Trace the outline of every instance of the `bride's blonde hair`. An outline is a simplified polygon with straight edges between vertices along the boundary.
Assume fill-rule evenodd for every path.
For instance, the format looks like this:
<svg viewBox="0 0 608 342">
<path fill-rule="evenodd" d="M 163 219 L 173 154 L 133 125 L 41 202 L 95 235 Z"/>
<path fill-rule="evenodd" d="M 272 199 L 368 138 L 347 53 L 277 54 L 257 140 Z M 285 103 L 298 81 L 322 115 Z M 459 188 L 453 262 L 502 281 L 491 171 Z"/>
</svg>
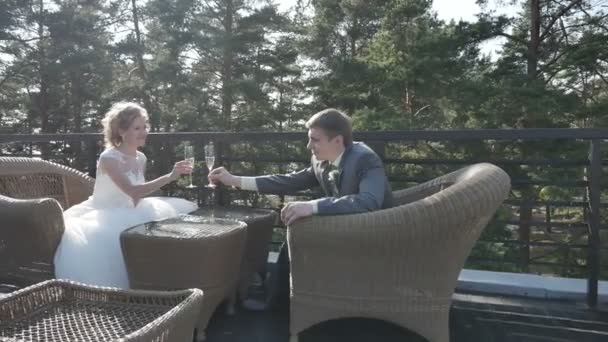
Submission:
<svg viewBox="0 0 608 342">
<path fill-rule="evenodd" d="M 127 130 L 136 118 L 143 117 L 147 122 L 148 118 L 147 112 L 143 107 L 136 103 L 132 102 L 118 102 L 113 105 L 102 120 L 104 139 L 106 148 L 115 147 L 119 146 L 122 142 L 122 138 L 120 134 L 120 130 Z"/>
</svg>

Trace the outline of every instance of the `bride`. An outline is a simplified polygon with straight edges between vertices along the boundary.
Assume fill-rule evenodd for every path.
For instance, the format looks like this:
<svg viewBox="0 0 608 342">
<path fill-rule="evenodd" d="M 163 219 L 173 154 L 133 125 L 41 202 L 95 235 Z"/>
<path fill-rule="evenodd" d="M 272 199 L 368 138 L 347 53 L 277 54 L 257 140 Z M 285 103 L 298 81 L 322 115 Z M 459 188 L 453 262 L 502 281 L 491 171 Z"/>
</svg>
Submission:
<svg viewBox="0 0 608 342">
<path fill-rule="evenodd" d="M 65 231 L 54 258 L 56 278 L 69 279 L 87 284 L 125 288 L 129 287 L 128 277 L 120 246 L 119 236 L 124 229 L 146 222 L 165 219 L 196 210 L 197 206 L 193 203 L 180 198 L 152 197 L 144 197 L 192 170 L 192 166 L 187 160 L 176 162 L 171 173 L 147 182 L 144 178 L 147 157 L 137 149 L 145 144 L 147 133 L 147 111 L 136 103 L 121 102 L 113 105 L 103 120 L 104 134 L 106 150 L 101 153 L 97 167 L 97 175 L 92 196 L 87 200 L 64 211 Z"/>
</svg>

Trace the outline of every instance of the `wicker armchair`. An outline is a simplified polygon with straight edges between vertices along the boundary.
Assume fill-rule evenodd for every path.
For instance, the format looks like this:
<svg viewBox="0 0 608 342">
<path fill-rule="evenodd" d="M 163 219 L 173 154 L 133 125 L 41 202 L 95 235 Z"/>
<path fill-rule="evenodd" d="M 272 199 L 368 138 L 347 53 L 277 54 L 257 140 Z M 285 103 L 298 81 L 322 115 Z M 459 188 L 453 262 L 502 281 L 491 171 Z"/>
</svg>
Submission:
<svg viewBox="0 0 608 342">
<path fill-rule="evenodd" d="M 318 323 L 329 320 L 350 317 L 367 317 L 388 321 L 421 335 L 431 342 L 449 342 L 449 310 L 459 274 L 467 257 L 480 234 L 508 194 L 510 187 L 510 178 L 503 170 L 491 164 L 482 163 L 470 166 L 411 188 L 395 192 L 396 207 L 374 212 L 342 216 L 312 217 L 298 222 L 288 228 L 288 240 L 291 262 L 291 278 L 290 325 L 291 341 L 297 341 L 297 334 Z"/>
<path fill-rule="evenodd" d="M 193 338 L 194 326 L 202 305 L 203 293 L 198 288 L 172 292 L 124 290 L 86 285 L 69 281 L 55 280 L 46 281 L 12 293 L 4 298 L 0 298 L 0 340 L 7 342 L 41 341 L 52 342 L 78 341 L 83 342 L 113 341 L 130 342 L 191 342 Z"/>
<path fill-rule="evenodd" d="M 81 202 L 90 196 L 93 190 L 94 180 L 86 175 L 70 168 L 47 161 L 29 158 L 0 157 L 0 283 L 5 282 L 20 286 L 26 286 L 54 277 L 53 257 L 64 230 L 62 210 Z"/>
</svg>

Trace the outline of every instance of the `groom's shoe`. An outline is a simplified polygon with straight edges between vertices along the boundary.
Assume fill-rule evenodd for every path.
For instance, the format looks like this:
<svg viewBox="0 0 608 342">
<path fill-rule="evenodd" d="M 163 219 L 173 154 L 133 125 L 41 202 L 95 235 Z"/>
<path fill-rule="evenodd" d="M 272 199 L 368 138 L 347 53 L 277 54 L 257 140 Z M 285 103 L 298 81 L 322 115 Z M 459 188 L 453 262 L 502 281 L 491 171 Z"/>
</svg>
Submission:
<svg viewBox="0 0 608 342">
<path fill-rule="evenodd" d="M 251 311 L 261 311 L 274 310 L 278 308 L 277 304 L 279 303 L 276 287 L 270 287 L 266 288 L 268 289 L 262 295 L 256 296 L 251 296 L 242 300 L 241 304 L 244 309 Z"/>
<path fill-rule="evenodd" d="M 245 309 L 251 311 L 265 311 L 269 309 L 271 305 L 272 292 L 272 288 L 268 280 L 264 281 L 259 277 L 258 281 L 253 280 L 253 284 L 249 288 L 247 292 L 247 297 L 242 299 L 241 306 Z"/>
<path fill-rule="evenodd" d="M 271 306 L 269 301 L 267 300 L 261 300 L 252 298 L 248 298 L 244 300 L 241 303 L 244 309 L 251 311 L 264 311 L 269 310 Z"/>
<path fill-rule="evenodd" d="M 285 311 L 289 311 L 289 267 L 287 257 L 287 249 L 285 245 L 280 254 L 277 252 L 270 252 L 268 259 L 268 276 L 261 292 L 257 286 L 257 292 L 255 287 L 249 292 L 249 296 L 241 302 L 243 308 L 253 311 L 263 311 L 268 310 Z"/>
</svg>

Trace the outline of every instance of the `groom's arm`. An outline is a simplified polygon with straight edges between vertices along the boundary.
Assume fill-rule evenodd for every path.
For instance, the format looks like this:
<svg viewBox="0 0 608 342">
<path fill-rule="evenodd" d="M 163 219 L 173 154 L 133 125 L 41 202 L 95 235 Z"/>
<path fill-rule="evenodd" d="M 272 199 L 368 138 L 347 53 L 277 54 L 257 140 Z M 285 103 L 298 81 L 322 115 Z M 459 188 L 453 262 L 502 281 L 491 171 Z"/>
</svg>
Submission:
<svg viewBox="0 0 608 342">
<path fill-rule="evenodd" d="M 292 173 L 281 175 L 270 175 L 254 177 L 241 177 L 241 189 L 246 190 L 257 191 L 263 193 L 277 193 L 275 194 L 291 193 L 312 188 L 319 185 L 314 173 L 312 166 L 305 169 Z"/>
</svg>

